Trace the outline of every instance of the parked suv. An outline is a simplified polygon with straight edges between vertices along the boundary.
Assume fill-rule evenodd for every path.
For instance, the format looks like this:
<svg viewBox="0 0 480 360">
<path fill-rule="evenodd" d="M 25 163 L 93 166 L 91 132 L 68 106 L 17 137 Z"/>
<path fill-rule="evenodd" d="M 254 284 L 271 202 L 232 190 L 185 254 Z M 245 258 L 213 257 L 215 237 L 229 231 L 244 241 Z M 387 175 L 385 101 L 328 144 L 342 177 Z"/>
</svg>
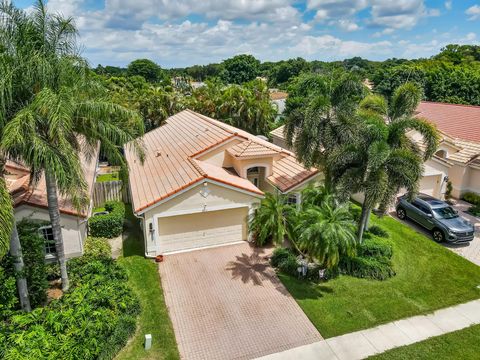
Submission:
<svg viewBox="0 0 480 360">
<path fill-rule="evenodd" d="M 437 242 L 462 243 L 473 241 L 474 235 L 474 226 L 468 221 L 458 215 L 458 212 L 445 202 L 424 194 L 420 194 L 416 199 L 411 202 L 408 201 L 406 196 L 399 197 L 396 207 L 397 216 L 402 220 L 408 218 L 416 222 L 427 230 L 431 231 L 433 239 Z"/>
</svg>

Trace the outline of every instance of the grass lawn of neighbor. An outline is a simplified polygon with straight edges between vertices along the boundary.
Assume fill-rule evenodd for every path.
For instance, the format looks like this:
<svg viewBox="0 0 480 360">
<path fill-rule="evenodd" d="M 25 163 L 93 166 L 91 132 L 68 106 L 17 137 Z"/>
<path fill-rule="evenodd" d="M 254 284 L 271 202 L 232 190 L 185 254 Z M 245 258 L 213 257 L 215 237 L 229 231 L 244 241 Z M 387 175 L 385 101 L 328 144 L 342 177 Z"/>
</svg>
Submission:
<svg viewBox="0 0 480 360">
<path fill-rule="evenodd" d="M 324 283 L 316 283 L 300 280 L 284 274 L 278 274 L 281 280 L 306 314 L 322 335 L 327 338 L 374 326 L 407 317 L 431 312 L 438 309 L 480 298 L 480 268 L 407 226 L 388 216 L 378 218 L 372 215 L 371 224 L 379 225 L 390 233 L 390 239 L 394 246 L 393 262 L 396 276 L 384 281 L 361 279 L 348 276 L 342 276 Z"/>
<path fill-rule="evenodd" d="M 137 321 L 137 330 L 134 336 L 116 358 L 117 360 L 132 359 L 179 359 L 179 355 L 173 329 L 165 303 L 157 266 L 153 261 L 144 258 L 143 239 L 137 219 L 133 216 L 131 208 L 127 203 L 126 208 L 126 221 L 125 230 L 128 235 L 123 244 L 123 255 L 118 261 L 127 270 L 130 284 L 139 298 L 142 310 Z M 144 350 L 144 334 L 152 334 L 152 347 L 149 351 Z"/>
<path fill-rule="evenodd" d="M 408 360 L 412 359 L 421 360 L 439 360 L 462 359 L 480 359 L 480 325 L 476 325 L 471 327 L 436 337 L 434 337 L 418 343 L 390 350 L 384 353 L 374 356 L 368 359 L 383 360 Z"/>
<path fill-rule="evenodd" d="M 118 172 L 113 172 L 115 173 L 102 174 L 98 175 L 96 179 L 96 182 L 104 182 L 113 181 L 117 181 L 119 180 L 119 176 Z"/>
</svg>

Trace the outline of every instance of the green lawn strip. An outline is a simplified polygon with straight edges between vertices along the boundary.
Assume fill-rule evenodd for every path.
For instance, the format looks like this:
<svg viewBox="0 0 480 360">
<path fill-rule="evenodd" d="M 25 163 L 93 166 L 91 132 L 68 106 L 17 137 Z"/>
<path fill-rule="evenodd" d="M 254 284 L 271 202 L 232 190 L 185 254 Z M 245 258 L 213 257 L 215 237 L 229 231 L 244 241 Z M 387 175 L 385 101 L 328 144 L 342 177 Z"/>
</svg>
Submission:
<svg viewBox="0 0 480 360">
<path fill-rule="evenodd" d="M 480 324 L 467 328 L 443 335 L 431 338 L 427 340 L 414 344 L 393 349 L 386 352 L 369 358 L 377 360 L 408 360 L 412 359 L 421 360 L 439 360 L 462 359 L 478 359 L 480 356 Z"/>
<path fill-rule="evenodd" d="M 113 172 L 115 173 L 102 174 L 98 175 L 96 179 L 96 182 L 101 182 L 116 181 L 120 180 L 118 172 Z"/>
<path fill-rule="evenodd" d="M 327 338 L 374 326 L 407 317 L 431 312 L 438 309 L 480 298 L 480 268 L 403 224 L 390 217 L 378 218 L 372 216 L 371 223 L 378 225 L 389 231 L 394 248 L 393 263 L 397 275 L 385 281 L 379 281 L 360 279 L 348 276 L 342 276 L 327 282 L 318 284 L 299 280 L 283 274 L 278 275 L 289 291 L 322 335 Z"/>
<path fill-rule="evenodd" d="M 126 229 L 128 236 L 124 241 L 123 256 L 118 261 L 127 270 L 130 284 L 136 293 L 140 300 L 142 310 L 137 322 L 137 330 L 134 336 L 116 358 L 117 360 L 130 359 L 179 359 L 179 355 L 171 321 L 165 303 L 157 266 L 152 260 L 145 259 L 143 255 L 143 242 L 138 221 L 132 214 L 131 206 L 127 204 L 126 209 Z M 149 351 L 144 350 L 144 334 L 152 334 L 152 347 Z"/>
</svg>

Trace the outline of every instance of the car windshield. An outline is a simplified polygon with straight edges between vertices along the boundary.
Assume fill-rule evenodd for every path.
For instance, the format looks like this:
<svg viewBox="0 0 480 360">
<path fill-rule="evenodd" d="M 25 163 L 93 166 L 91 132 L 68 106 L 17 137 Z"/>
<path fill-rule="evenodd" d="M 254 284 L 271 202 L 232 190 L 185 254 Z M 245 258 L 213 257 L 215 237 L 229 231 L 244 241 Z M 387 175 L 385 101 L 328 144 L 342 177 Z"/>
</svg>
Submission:
<svg viewBox="0 0 480 360">
<path fill-rule="evenodd" d="M 452 207 L 448 206 L 446 207 L 438 208 L 434 208 L 432 209 L 436 217 L 442 219 L 450 219 L 458 217 L 458 215 L 454 209 Z"/>
</svg>

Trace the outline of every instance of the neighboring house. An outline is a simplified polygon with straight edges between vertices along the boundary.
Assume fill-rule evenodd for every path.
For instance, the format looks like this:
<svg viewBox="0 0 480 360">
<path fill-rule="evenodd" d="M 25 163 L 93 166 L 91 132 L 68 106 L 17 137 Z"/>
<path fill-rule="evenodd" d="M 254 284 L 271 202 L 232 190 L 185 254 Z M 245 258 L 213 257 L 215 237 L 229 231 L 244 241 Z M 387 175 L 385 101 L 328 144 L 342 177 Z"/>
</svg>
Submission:
<svg viewBox="0 0 480 360">
<path fill-rule="evenodd" d="M 47 197 L 45 180 L 44 175 L 33 187 L 30 183 L 30 173 L 29 169 L 17 163 L 8 160 L 5 168 L 7 185 L 14 202 L 15 218 L 17 222 L 25 218 L 33 220 L 38 220 L 50 222 L 48 211 Z M 91 213 L 91 207 L 82 211 L 77 210 L 69 199 L 60 195 L 59 202 L 62 230 L 65 252 L 65 257 L 70 258 L 83 255 L 83 244 L 87 234 L 87 222 L 88 218 Z M 82 166 L 88 186 L 89 194 L 91 198 L 96 175 L 97 161 L 97 156 L 88 160 L 82 155 Z M 52 260 L 56 258 L 55 243 L 53 237 L 51 226 L 47 225 L 40 228 L 41 233 L 45 239 L 46 260 Z"/>
<path fill-rule="evenodd" d="M 246 132 L 189 110 L 185 110 L 167 119 L 165 124 L 145 134 L 142 139 L 145 146 L 145 160 L 143 165 L 127 145 L 125 152 L 129 168 L 129 182 L 134 214 L 141 219 L 145 240 L 146 255 L 150 256 L 225 244 L 248 240 L 248 215 L 252 213 L 264 196 L 264 192 L 277 192 L 289 194 L 289 202 L 300 203 L 299 191 L 309 183 L 318 180 L 321 175 L 316 169 L 306 169 L 298 163 L 292 153 Z"/>
<path fill-rule="evenodd" d="M 451 180 L 453 188 L 452 195 L 457 198 L 468 191 L 480 193 L 480 106 L 474 106 L 427 102 L 420 102 L 416 112 L 416 116 L 425 119 L 436 126 L 441 135 L 441 141 L 438 150 L 432 158 L 425 163 L 425 170 L 420 185 L 420 191 L 438 198 L 442 198 L 446 190 L 446 181 Z M 273 143 L 284 148 L 288 149 L 285 139 L 282 126 L 272 131 L 271 133 Z M 413 130 L 408 134 L 417 142 L 419 146 L 423 147 L 420 135 Z"/>
<path fill-rule="evenodd" d="M 270 92 L 270 99 L 273 104 L 277 107 L 277 116 L 280 116 L 284 112 L 286 104 L 286 100 L 288 96 L 289 95 L 285 92 L 279 91 L 275 89 L 271 89 Z"/>
</svg>

